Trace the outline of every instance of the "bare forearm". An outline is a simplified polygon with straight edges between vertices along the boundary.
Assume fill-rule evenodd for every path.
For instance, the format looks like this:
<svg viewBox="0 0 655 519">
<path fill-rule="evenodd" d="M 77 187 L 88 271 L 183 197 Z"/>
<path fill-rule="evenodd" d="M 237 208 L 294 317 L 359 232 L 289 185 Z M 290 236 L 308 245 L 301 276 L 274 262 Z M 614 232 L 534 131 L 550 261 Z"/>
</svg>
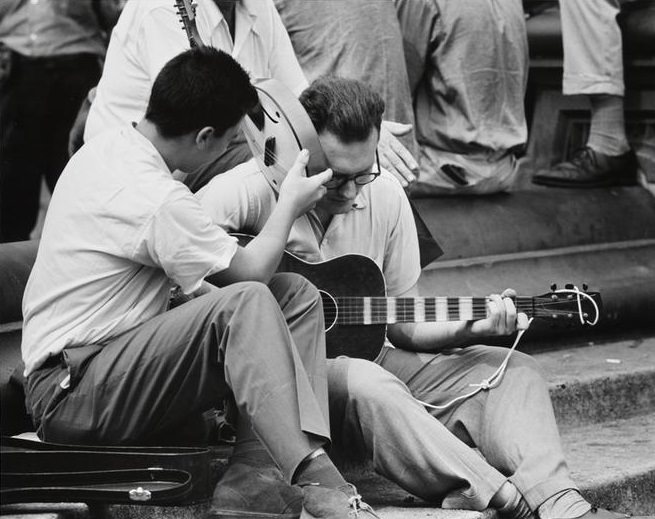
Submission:
<svg viewBox="0 0 655 519">
<path fill-rule="evenodd" d="M 474 341 L 476 336 L 472 321 L 452 321 L 454 322 L 430 323 L 408 323 L 389 325 L 388 330 L 388 337 L 394 346 L 411 351 L 430 352 L 437 352 L 441 350 L 466 345 Z"/>
<path fill-rule="evenodd" d="M 280 203 L 276 207 L 264 227 L 257 236 L 252 239 L 245 247 L 238 249 L 228 269 L 212 276 L 208 279 L 213 283 L 221 285 L 242 281 L 259 281 L 267 283 L 275 272 L 278 266 L 286 244 L 291 227 L 296 217 L 294 209 L 290 204 Z"/>
</svg>

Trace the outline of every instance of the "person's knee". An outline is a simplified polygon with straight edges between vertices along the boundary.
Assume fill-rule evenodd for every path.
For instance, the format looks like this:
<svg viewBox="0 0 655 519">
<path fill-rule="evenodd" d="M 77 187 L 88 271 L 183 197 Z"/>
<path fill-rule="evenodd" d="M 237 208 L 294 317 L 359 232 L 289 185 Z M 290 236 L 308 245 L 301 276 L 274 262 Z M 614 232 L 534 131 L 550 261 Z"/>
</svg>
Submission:
<svg viewBox="0 0 655 519">
<path fill-rule="evenodd" d="M 295 273 L 284 272 L 274 274 L 268 285 L 271 291 L 282 307 L 292 299 L 296 301 L 304 301 L 308 303 L 314 304 L 321 299 L 319 290 L 310 282 L 304 277 Z"/>
<path fill-rule="evenodd" d="M 348 390 L 349 399 L 367 407 L 386 408 L 392 407 L 399 400 L 393 395 L 405 394 L 409 395 L 409 392 L 404 384 L 394 375 L 375 363 L 361 359 L 349 359 Z"/>
<path fill-rule="evenodd" d="M 220 310 L 223 311 L 227 300 L 233 300 L 234 304 L 237 308 L 246 307 L 258 307 L 262 305 L 273 305 L 277 306 L 277 302 L 266 284 L 256 281 L 244 281 L 231 284 L 218 290 L 213 290 L 202 297 L 207 299 L 207 304 Z"/>
</svg>

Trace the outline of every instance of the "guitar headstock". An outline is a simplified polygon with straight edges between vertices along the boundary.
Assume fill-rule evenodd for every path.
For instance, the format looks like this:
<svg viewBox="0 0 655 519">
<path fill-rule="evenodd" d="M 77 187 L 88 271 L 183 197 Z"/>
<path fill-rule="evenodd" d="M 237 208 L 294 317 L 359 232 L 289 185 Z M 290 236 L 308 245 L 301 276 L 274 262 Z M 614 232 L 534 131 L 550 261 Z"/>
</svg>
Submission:
<svg viewBox="0 0 655 519">
<path fill-rule="evenodd" d="M 581 289 L 569 283 L 562 289 L 558 289 L 557 285 L 553 284 L 550 292 L 533 298 L 534 316 L 540 318 L 574 323 L 578 322 L 584 325 L 595 325 L 600 318 L 603 303 L 599 292 L 589 292 L 584 284 Z"/>
<path fill-rule="evenodd" d="M 192 48 L 204 45 L 203 44 L 196 26 L 196 5 L 190 0 L 176 0 L 174 5 L 177 9 L 177 12 L 180 17 L 180 21 L 187 35 L 187 37 Z"/>
</svg>

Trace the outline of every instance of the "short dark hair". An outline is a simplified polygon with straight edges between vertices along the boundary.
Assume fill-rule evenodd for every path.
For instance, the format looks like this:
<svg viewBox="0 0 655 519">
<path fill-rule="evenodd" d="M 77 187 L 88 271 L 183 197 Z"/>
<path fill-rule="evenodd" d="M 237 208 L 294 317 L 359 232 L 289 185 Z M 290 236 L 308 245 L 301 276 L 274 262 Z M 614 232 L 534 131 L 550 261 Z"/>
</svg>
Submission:
<svg viewBox="0 0 655 519">
<path fill-rule="evenodd" d="M 145 117 L 157 126 L 160 133 L 167 138 L 177 137 L 208 126 L 213 127 L 218 135 L 223 135 L 225 131 L 237 124 L 247 111 L 253 108 L 258 102 L 258 97 L 247 73 L 231 56 L 219 50 L 209 47 L 200 47 L 188 50 L 171 59 L 161 70 L 154 81 Z"/>
<path fill-rule="evenodd" d="M 379 131 L 385 106 L 381 96 L 368 86 L 360 81 L 333 76 L 323 76 L 316 79 L 300 96 L 300 101 L 307 112 L 318 133 L 325 131 L 332 133 L 345 143 L 360 142 L 366 140 L 370 135 L 374 127 Z"/>
</svg>

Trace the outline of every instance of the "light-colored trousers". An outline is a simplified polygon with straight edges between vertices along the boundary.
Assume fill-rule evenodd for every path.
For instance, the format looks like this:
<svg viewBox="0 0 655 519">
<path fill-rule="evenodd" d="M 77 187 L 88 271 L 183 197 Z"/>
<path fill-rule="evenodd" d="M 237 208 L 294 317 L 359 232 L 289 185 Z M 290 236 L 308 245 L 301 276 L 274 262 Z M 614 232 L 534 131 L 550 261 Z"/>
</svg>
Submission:
<svg viewBox="0 0 655 519">
<path fill-rule="evenodd" d="M 623 96 L 624 92 L 622 45 L 621 31 L 616 19 L 620 9 L 619 0 L 560 0 L 563 45 L 564 53 L 563 92 L 566 95 L 585 94 L 607 94 Z"/>
<path fill-rule="evenodd" d="M 561 490 L 577 487 L 569 476 L 546 384 L 533 357 L 517 352 L 513 354 L 501 384 L 444 411 L 428 411 L 413 397 L 433 405 L 442 405 L 456 397 L 471 391 L 470 383 L 479 383 L 490 376 L 502 362 L 508 349 L 485 346 L 473 346 L 446 354 L 421 354 L 385 347 L 375 363 L 343 357 L 328 361 L 331 423 L 334 445 L 373 459 L 375 470 L 415 495 L 431 501 L 442 501 L 442 507 L 482 510 L 507 479 L 513 482 L 532 510 Z"/>
<path fill-rule="evenodd" d="M 117 337 L 106 345 L 66 349 L 62 358 L 31 374 L 27 382 L 28 404 L 40 437 L 48 441 L 77 444 L 171 444 L 182 430 L 195 423 L 202 412 L 217 406 L 229 391 L 233 393 L 239 413 L 250 417 L 254 431 L 289 482 L 302 459 L 329 440 L 327 388 L 323 311 L 318 290 L 296 274 L 276 274 L 268 286 L 256 282 L 237 283 L 200 297 L 164 313 Z M 60 386 L 70 371 L 71 386 L 66 390 Z"/>
</svg>

